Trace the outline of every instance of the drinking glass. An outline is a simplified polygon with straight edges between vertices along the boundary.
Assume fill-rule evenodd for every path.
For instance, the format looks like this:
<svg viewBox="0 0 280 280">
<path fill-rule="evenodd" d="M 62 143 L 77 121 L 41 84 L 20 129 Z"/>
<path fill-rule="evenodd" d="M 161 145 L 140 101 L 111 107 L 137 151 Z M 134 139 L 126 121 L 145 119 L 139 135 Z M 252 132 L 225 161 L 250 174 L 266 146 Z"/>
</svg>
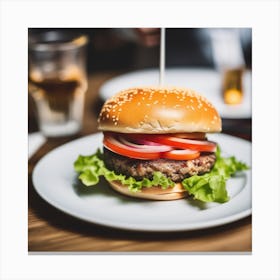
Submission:
<svg viewBox="0 0 280 280">
<path fill-rule="evenodd" d="M 78 133 L 82 127 L 85 93 L 87 89 L 86 60 L 86 46 L 88 40 L 86 36 L 64 31 L 49 31 L 41 33 L 29 35 L 28 54 L 28 90 L 36 105 L 36 109 L 40 131 L 47 137 L 55 137 L 72 135 Z"/>
</svg>

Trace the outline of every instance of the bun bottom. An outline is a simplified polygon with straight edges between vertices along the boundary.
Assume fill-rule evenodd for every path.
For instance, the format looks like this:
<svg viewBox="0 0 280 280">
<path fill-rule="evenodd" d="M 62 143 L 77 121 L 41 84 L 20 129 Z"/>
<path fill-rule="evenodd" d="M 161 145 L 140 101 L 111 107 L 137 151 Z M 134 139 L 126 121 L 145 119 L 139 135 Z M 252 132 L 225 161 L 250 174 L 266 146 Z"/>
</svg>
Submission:
<svg viewBox="0 0 280 280">
<path fill-rule="evenodd" d="M 127 196 L 140 198 L 150 200 L 161 200 L 159 201 L 175 200 L 184 198 L 188 196 L 188 194 L 183 187 L 181 183 L 176 183 L 174 187 L 166 189 L 162 189 L 161 187 L 157 187 L 143 188 L 141 191 L 137 192 L 132 192 L 124 185 L 123 185 L 118 181 L 112 181 L 108 182 L 113 189 L 118 192 Z"/>
</svg>

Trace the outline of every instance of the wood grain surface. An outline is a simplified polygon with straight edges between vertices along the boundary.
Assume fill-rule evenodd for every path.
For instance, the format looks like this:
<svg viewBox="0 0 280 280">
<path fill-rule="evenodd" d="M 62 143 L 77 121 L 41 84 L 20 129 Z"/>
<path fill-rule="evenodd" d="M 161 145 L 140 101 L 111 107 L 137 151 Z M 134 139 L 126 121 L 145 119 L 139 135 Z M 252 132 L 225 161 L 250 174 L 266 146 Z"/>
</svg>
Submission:
<svg viewBox="0 0 280 280">
<path fill-rule="evenodd" d="M 28 170 L 29 174 L 28 191 L 28 248 L 30 253 L 39 252 L 88 252 L 97 253 L 124 252 L 183 253 L 206 252 L 235 252 L 250 253 L 252 250 L 252 229 L 251 216 L 229 224 L 213 228 L 186 232 L 158 233 L 137 232 L 120 230 L 105 227 L 85 222 L 70 216 L 58 210 L 40 198 L 34 189 L 31 178 L 32 171 L 37 162 L 46 154 L 53 149 L 71 140 L 93 133 L 97 131 L 97 116 L 102 105 L 102 101 L 99 99 L 98 92 L 101 85 L 107 80 L 119 74 L 118 72 L 95 73 L 89 77 L 89 87 L 86 95 L 84 125 L 83 130 L 77 135 L 73 137 L 63 138 L 53 138 L 48 140 L 29 161 Z M 226 133 L 244 138 L 251 141 L 251 120 L 223 120 L 224 133 Z M 33 105 L 30 101 L 29 108 L 29 132 L 36 131 L 37 128 Z"/>
</svg>

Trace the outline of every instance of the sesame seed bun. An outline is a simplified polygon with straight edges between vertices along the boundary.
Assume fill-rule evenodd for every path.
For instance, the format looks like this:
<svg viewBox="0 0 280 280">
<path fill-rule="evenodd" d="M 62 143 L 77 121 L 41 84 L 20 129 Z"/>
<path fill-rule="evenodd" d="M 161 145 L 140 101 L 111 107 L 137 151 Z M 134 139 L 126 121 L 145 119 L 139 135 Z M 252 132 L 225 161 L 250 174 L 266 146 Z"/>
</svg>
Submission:
<svg viewBox="0 0 280 280">
<path fill-rule="evenodd" d="M 156 134 L 186 132 L 203 132 L 208 133 L 221 131 L 221 119 L 217 111 L 207 99 L 194 91 L 189 89 L 175 88 L 161 88 L 140 87 L 136 88 L 131 88 L 120 92 L 106 101 L 100 113 L 98 121 L 99 123 L 99 130 L 106 131 L 111 131 L 125 133 L 151 133 Z"/>
<path fill-rule="evenodd" d="M 109 183 L 114 190 L 127 196 L 133 197 L 142 198 L 149 200 L 175 200 L 184 198 L 188 196 L 188 193 L 185 191 L 180 183 L 176 183 L 174 187 L 170 187 L 166 189 L 162 189 L 161 187 L 142 188 L 142 190 L 138 192 L 130 192 L 128 188 L 117 181 L 110 181 Z"/>
</svg>

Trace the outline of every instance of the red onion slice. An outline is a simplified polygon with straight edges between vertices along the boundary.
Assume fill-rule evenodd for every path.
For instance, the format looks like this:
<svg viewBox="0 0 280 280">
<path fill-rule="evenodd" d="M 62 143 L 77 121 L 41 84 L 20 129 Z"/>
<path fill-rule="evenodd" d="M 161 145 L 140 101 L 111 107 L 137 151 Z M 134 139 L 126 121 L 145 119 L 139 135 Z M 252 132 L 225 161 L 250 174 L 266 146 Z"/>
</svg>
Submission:
<svg viewBox="0 0 280 280">
<path fill-rule="evenodd" d="M 159 145 L 161 144 L 153 145 L 144 145 L 138 144 L 131 142 L 128 140 L 120 136 L 118 138 L 121 143 L 131 148 L 133 148 L 141 150 L 141 151 L 146 150 L 158 152 L 164 152 L 172 150 L 172 147 L 165 145 Z"/>
</svg>

